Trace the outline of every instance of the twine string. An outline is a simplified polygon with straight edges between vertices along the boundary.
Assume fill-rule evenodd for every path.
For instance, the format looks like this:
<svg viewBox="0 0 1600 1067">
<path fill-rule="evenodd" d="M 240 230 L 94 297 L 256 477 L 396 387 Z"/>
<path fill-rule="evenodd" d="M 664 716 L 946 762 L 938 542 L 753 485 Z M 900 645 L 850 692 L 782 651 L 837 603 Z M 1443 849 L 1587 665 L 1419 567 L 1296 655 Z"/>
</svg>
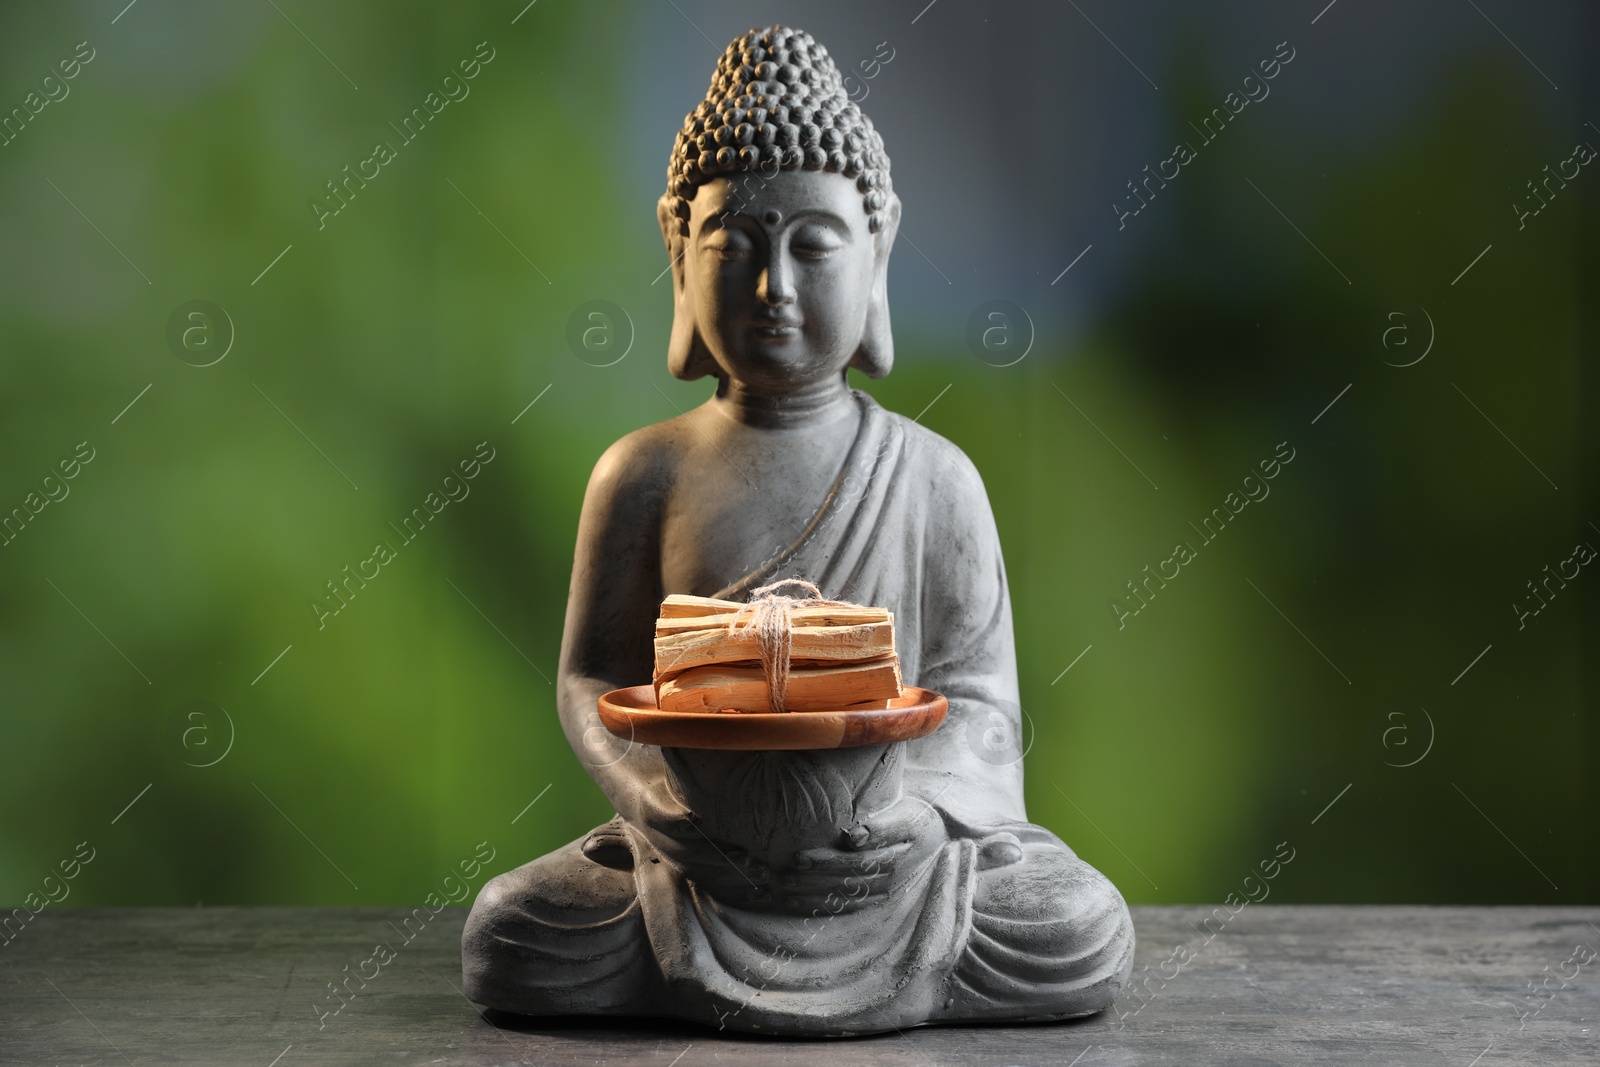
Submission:
<svg viewBox="0 0 1600 1067">
<path fill-rule="evenodd" d="M 799 605 L 815 607 L 855 607 L 849 602 L 825 599 L 816 584 L 798 578 L 785 578 L 753 590 L 749 601 L 736 612 L 728 627 L 729 634 L 755 632 L 764 677 L 768 687 L 770 710 L 774 713 L 786 713 L 785 699 L 791 663 L 792 641 L 792 609 Z M 786 586 L 798 586 L 808 595 L 788 596 L 775 591 Z"/>
</svg>

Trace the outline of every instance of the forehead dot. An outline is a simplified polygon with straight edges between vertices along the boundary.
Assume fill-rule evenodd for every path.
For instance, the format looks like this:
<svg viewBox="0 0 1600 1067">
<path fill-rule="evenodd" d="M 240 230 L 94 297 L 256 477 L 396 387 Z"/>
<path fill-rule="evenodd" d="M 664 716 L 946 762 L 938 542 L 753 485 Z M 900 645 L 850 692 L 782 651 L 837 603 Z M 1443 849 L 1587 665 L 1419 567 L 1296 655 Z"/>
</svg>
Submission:
<svg viewBox="0 0 1600 1067">
<path fill-rule="evenodd" d="M 769 209 L 764 214 L 763 219 L 769 225 L 775 225 L 781 222 L 783 217 L 781 211 L 774 209 Z"/>
</svg>

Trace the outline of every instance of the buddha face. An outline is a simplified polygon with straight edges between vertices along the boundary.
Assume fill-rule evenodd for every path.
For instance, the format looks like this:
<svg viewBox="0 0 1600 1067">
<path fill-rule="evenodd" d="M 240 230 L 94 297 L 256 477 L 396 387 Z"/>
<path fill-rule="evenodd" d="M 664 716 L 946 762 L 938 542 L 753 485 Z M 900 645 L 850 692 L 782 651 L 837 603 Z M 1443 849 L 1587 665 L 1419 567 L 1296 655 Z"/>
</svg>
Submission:
<svg viewBox="0 0 1600 1067">
<path fill-rule="evenodd" d="M 763 178 L 752 173 L 717 178 L 700 187 L 690 205 L 689 233 L 683 260 L 683 286 L 702 338 L 724 374 L 755 391 L 780 394 L 842 373 L 860 344 L 875 292 L 880 300 L 891 232 L 872 235 L 856 183 L 835 172 L 798 170 Z"/>
</svg>

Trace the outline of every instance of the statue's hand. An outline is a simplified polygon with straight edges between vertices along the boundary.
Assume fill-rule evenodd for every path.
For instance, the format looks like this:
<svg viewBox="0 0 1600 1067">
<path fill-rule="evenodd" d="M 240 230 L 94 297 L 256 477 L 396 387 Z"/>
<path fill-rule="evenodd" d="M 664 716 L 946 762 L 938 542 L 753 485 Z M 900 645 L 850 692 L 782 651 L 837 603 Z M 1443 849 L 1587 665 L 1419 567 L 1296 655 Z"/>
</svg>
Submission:
<svg viewBox="0 0 1600 1067">
<path fill-rule="evenodd" d="M 794 870 L 783 875 L 784 890 L 796 896 L 821 898 L 833 895 L 857 903 L 892 892 L 922 862 L 931 857 L 944 842 L 943 828 L 934 810 L 908 796 L 897 803 L 853 825 L 842 829 L 837 846 L 801 850 L 794 855 Z"/>
</svg>

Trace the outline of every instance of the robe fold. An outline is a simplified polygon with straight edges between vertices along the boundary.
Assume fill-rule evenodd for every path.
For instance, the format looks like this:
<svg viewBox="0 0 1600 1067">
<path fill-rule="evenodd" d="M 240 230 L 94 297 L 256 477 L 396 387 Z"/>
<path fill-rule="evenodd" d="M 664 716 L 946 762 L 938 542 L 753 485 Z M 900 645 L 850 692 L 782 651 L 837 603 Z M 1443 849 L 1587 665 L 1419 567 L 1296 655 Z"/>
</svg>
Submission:
<svg viewBox="0 0 1600 1067">
<path fill-rule="evenodd" d="M 950 700 L 947 720 L 934 735 L 909 743 L 909 771 L 936 795 L 944 788 L 957 794 L 947 806 L 966 819 L 1025 822 L 1021 767 L 1023 733 L 1008 585 L 997 530 L 980 475 L 966 455 L 943 437 L 896 413 L 886 411 L 867 394 L 855 390 L 863 418 L 836 483 L 796 544 L 712 596 L 743 601 L 753 589 L 782 577 L 802 577 L 816 584 L 826 597 L 886 608 L 894 612 L 897 646 L 904 682 L 941 691 Z"/>
</svg>

